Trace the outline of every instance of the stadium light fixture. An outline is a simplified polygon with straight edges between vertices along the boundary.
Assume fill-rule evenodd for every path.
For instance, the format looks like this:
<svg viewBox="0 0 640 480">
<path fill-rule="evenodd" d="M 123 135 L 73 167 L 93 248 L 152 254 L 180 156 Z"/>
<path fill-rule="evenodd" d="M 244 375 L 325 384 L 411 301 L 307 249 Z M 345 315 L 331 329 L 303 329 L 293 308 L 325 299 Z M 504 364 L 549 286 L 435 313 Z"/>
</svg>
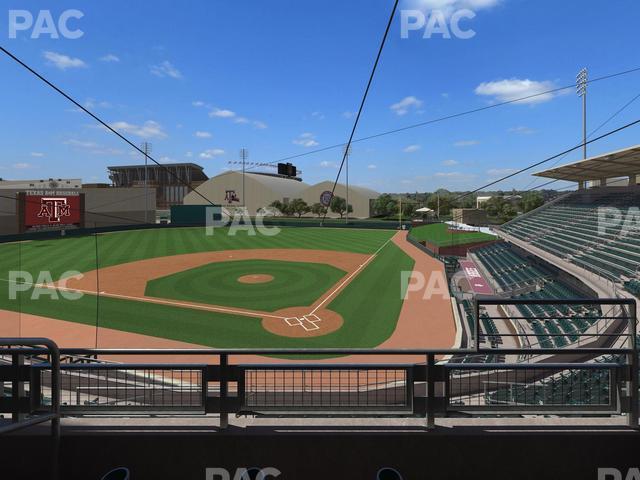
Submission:
<svg viewBox="0 0 640 480">
<path fill-rule="evenodd" d="M 576 84 L 577 96 L 582 97 L 583 109 L 583 158 L 586 159 L 587 157 L 587 129 L 586 125 L 587 115 L 587 94 L 588 76 L 588 72 L 587 68 L 583 68 L 578 74 L 576 78 Z"/>
</svg>

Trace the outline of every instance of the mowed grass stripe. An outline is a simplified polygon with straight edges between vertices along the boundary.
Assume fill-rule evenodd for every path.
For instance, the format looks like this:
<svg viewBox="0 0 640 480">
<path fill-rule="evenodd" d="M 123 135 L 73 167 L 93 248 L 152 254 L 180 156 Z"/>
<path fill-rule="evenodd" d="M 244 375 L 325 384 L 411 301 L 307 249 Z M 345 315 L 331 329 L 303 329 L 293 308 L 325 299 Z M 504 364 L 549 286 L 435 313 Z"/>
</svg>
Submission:
<svg viewBox="0 0 640 480">
<path fill-rule="evenodd" d="M 347 273 L 329 265 L 313 263 L 264 260 L 253 259 L 214 263 L 184 271 L 147 282 L 145 295 L 161 298 L 223 306 L 235 308 L 270 312 L 289 307 L 310 306 L 341 279 Z M 271 275 L 274 279 L 264 284 L 248 284 L 239 282 L 237 278 L 255 274 Z"/>
</svg>

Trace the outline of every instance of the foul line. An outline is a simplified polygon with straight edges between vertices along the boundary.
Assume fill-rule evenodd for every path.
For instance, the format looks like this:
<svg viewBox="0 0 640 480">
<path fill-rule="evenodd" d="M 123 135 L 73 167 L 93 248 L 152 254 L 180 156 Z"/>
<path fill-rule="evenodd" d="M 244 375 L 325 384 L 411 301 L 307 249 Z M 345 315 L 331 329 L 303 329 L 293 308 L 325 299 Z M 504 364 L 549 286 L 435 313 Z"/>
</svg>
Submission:
<svg viewBox="0 0 640 480">
<path fill-rule="evenodd" d="M 330 299 L 347 284 L 351 281 L 352 278 L 356 275 L 365 267 L 370 263 L 372 259 L 376 257 L 381 250 L 389 244 L 396 235 L 393 235 L 377 250 L 362 264 L 355 270 L 337 287 L 326 296 L 308 315 L 314 314 L 318 310 Z"/>
<path fill-rule="evenodd" d="M 77 292 L 86 294 L 131 300 L 135 301 L 162 304 L 173 306 L 187 307 L 187 308 L 225 313 L 229 313 L 258 318 L 262 318 L 266 317 L 284 320 L 286 317 L 269 314 L 256 311 L 229 309 L 231 308 L 218 307 L 193 303 L 178 302 L 151 297 L 145 297 L 131 296 L 119 294 L 115 294 L 106 292 L 98 292 L 91 290 L 86 290 L 68 287 L 64 287 L 47 284 L 37 284 L 26 282 L 22 283 L 28 285 L 38 288 L 43 288 L 62 291 Z M 5 282 L 12 283 L 18 282 L 7 279 L 0 279 Z"/>
</svg>

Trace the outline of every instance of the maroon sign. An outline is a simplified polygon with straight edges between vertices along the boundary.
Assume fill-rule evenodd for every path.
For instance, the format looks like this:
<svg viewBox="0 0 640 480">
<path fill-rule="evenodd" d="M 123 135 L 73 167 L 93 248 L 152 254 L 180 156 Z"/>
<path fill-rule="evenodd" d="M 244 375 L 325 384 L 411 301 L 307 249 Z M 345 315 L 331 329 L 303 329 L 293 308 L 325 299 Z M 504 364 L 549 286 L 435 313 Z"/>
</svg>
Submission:
<svg viewBox="0 0 640 480">
<path fill-rule="evenodd" d="M 474 262 L 463 260 L 460 261 L 460 265 L 474 293 L 479 294 L 490 295 L 494 293 L 488 282 L 480 272 Z"/>
</svg>

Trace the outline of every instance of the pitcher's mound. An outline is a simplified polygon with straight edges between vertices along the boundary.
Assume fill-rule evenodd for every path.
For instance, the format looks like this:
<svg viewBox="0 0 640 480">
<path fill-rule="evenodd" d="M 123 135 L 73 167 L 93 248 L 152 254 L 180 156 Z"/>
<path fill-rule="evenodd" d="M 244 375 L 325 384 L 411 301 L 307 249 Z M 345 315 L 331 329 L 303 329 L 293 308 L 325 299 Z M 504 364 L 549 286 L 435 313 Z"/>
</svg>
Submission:
<svg viewBox="0 0 640 480">
<path fill-rule="evenodd" d="M 344 322 L 341 315 L 331 310 L 325 309 L 321 309 L 312 314 L 310 312 L 312 307 L 291 307 L 273 312 L 273 315 L 285 318 L 280 318 L 264 317 L 262 320 L 262 327 L 266 330 L 274 334 L 281 336 L 299 338 L 322 336 L 333 332 L 341 328 Z"/>
<path fill-rule="evenodd" d="M 275 278 L 271 275 L 263 274 L 252 274 L 250 275 L 245 275 L 238 278 L 238 282 L 248 284 L 252 284 L 267 283 L 273 280 Z"/>
</svg>

